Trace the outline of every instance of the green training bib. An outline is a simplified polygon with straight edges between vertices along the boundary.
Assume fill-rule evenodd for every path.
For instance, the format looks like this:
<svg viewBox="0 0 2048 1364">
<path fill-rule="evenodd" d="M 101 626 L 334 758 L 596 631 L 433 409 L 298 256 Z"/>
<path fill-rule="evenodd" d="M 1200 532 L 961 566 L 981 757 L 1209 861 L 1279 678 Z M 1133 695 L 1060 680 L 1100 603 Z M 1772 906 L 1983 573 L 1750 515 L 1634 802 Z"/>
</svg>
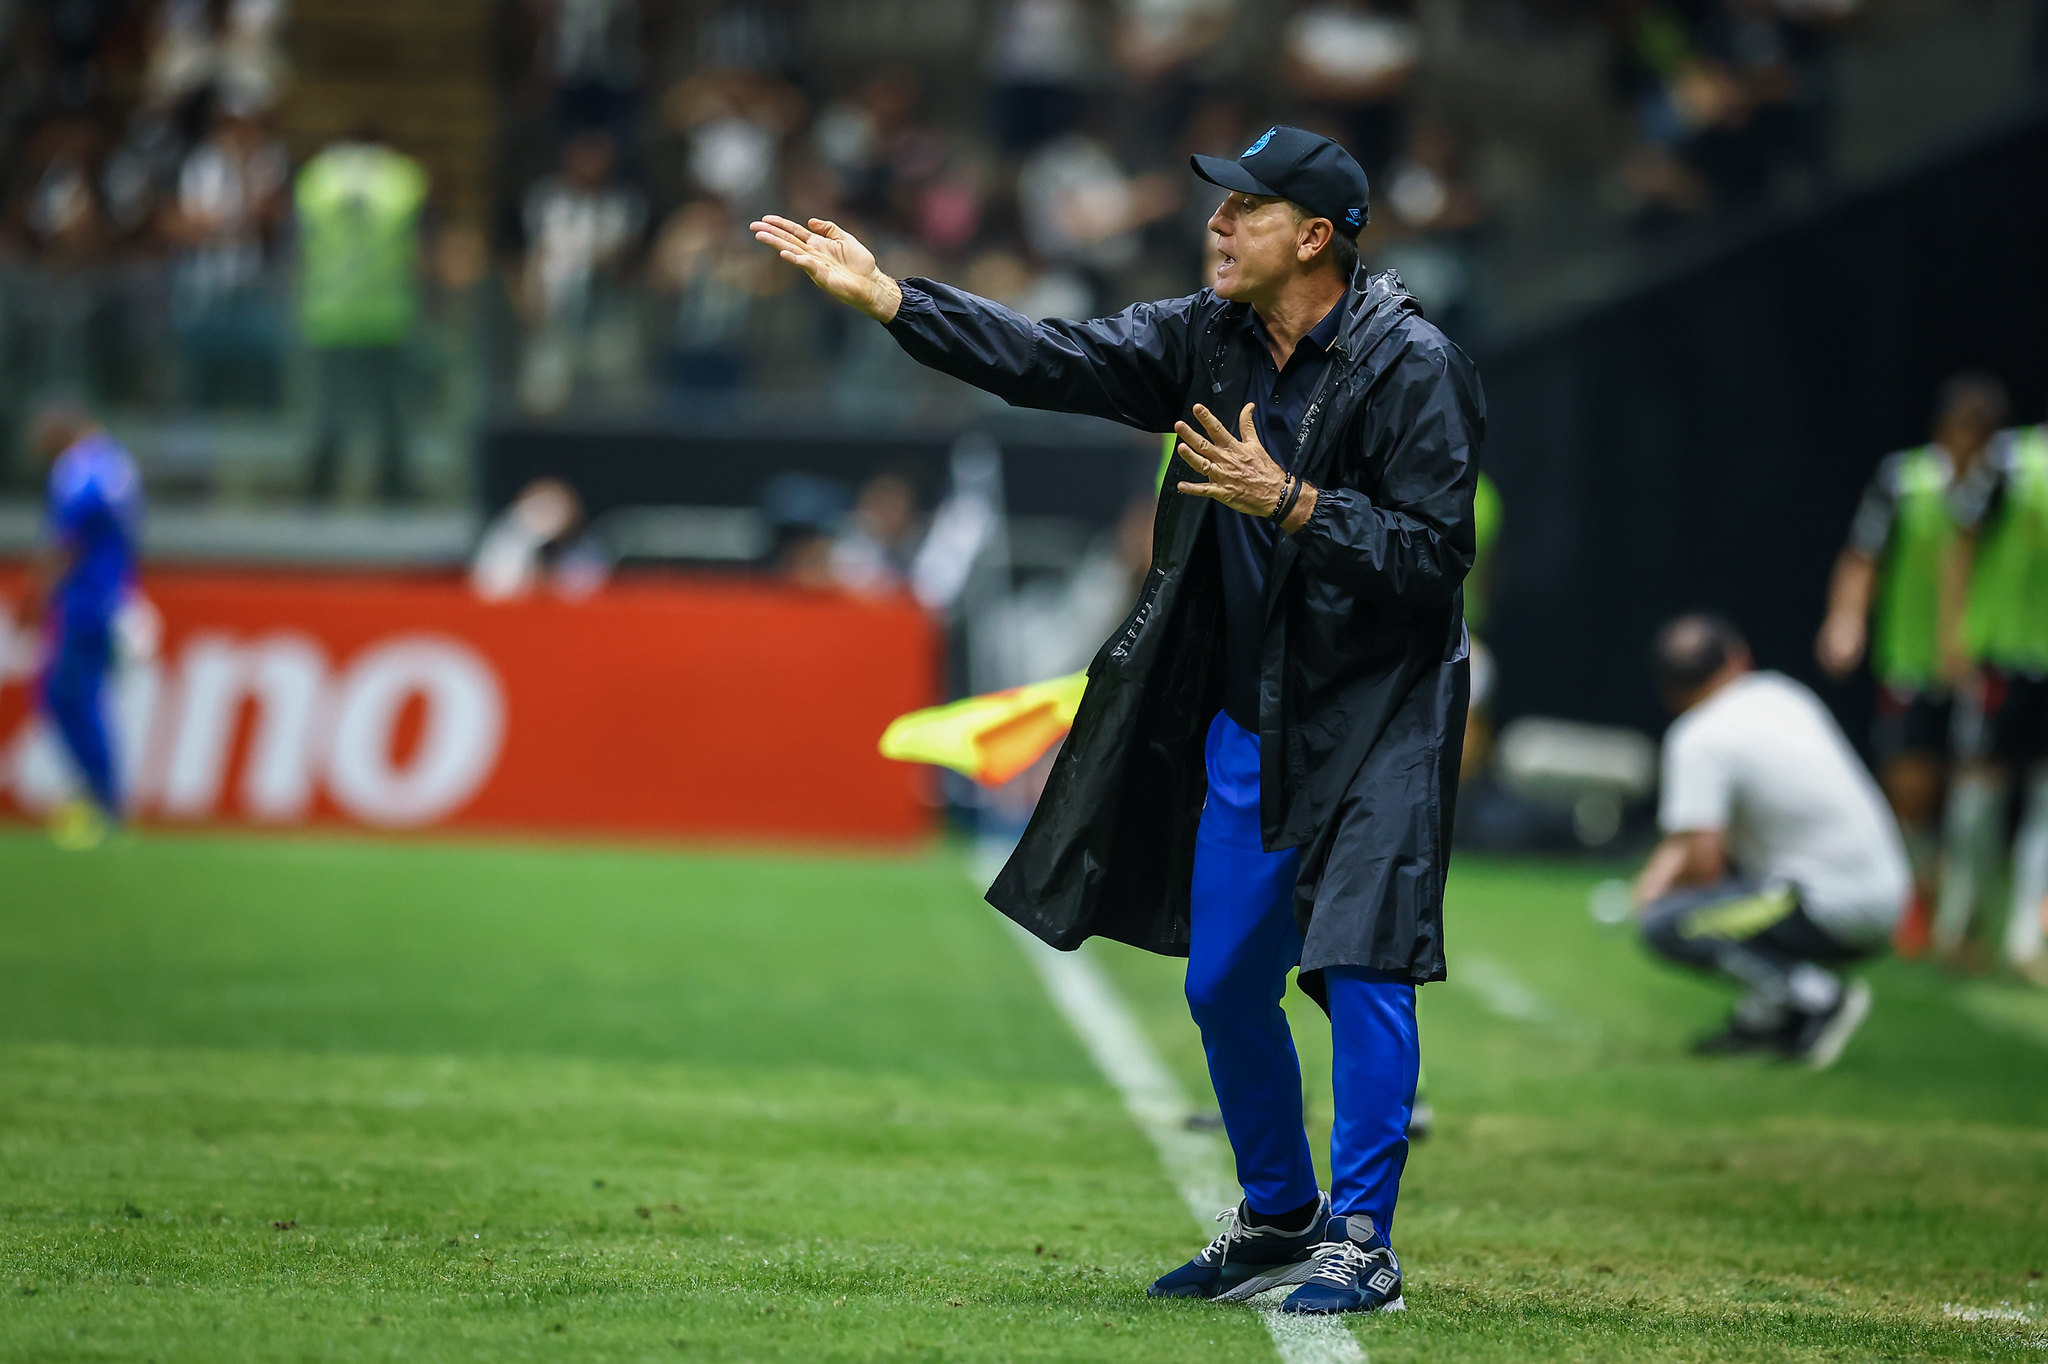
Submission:
<svg viewBox="0 0 2048 1364">
<path fill-rule="evenodd" d="M 319 154 L 300 171 L 295 194 L 301 233 L 300 317 L 304 338 L 314 346 L 389 346 L 406 340 L 418 309 L 418 227 L 428 188 L 425 172 L 411 158 L 382 147 L 341 145 Z"/>
<path fill-rule="evenodd" d="M 2048 426 L 2036 426 L 2016 433 L 2002 501 L 1994 523 L 1982 534 L 1971 579 L 1965 621 L 1965 637 L 1972 656 L 1998 667 L 2035 674 L 2048 672 Z"/>
<path fill-rule="evenodd" d="M 1942 566 L 1956 535 L 1947 500 L 1952 476 L 1948 461 L 1930 445 L 1908 453 L 1903 464 L 1894 522 L 1881 565 L 1872 626 L 1872 670 L 1879 681 L 1889 686 L 1917 689 L 1931 685 L 1938 677 Z"/>
</svg>

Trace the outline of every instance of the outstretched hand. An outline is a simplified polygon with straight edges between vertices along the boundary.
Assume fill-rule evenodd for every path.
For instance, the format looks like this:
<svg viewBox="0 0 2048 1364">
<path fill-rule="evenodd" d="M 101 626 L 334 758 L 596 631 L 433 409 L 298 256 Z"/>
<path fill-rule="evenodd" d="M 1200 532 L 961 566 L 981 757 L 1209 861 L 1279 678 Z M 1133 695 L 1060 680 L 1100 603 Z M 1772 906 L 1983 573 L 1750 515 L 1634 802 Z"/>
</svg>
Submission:
<svg viewBox="0 0 2048 1364">
<path fill-rule="evenodd" d="M 813 218 L 805 226 L 778 215 L 769 215 L 749 225 L 757 240 L 776 250 L 780 257 L 803 271 L 822 291 L 884 323 L 892 320 L 902 299 L 901 291 L 894 280 L 879 269 L 874 254 L 855 237 L 831 221 Z"/>
<path fill-rule="evenodd" d="M 1239 432 L 1234 436 L 1207 407 L 1196 403 L 1192 413 L 1205 429 L 1198 433 L 1185 421 L 1176 423 L 1179 457 L 1208 481 L 1202 483 L 1183 481 L 1176 484 L 1181 493 L 1210 498 L 1236 511 L 1257 517 L 1268 517 L 1278 508 L 1288 482 L 1288 472 L 1266 452 L 1256 433 L 1253 404 L 1246 403 L 1240 414 Z M 1305 486 L 1286 527 L 1290 532 L 1306 519 L 1306 508 L 1313 507 L 1313 490 Z"/>
</svg>

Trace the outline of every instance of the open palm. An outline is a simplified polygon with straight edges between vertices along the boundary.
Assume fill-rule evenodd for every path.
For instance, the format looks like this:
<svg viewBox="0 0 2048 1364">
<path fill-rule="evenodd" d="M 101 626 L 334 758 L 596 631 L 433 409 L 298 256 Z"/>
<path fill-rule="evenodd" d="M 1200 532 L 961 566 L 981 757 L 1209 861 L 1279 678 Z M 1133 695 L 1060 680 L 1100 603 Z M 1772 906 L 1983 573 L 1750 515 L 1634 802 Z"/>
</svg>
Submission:
<svg viewBox="0 0 2048 1364">
<path fill-rule="evenodd" d="M 776 250 L 781 258 L 803 270 L 818 287 L 831 296 L 885 322 L 892 317 L 901 295 L 893 280 L 879 270 L 874 254 L 851 234 L 829 220 L 809 219 L 807 226 L 774 214 L 750 224 L 755 239 Z"/>
</svg>

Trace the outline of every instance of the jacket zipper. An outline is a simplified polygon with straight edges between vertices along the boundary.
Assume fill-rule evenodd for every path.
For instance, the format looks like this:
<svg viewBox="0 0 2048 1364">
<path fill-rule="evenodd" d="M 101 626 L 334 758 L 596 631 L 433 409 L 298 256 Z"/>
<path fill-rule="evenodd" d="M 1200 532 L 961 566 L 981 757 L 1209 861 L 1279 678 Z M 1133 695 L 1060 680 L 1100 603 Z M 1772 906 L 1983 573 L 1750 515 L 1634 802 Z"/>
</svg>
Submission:
<svg viewBox="0 0 2048 1364">
<path fill-rule="evenodd" d="M 1121 636 L 1108 655 L 1111 660 L 1128 658 L 1131 650 L 1149 620 L 1156 598 L 1158 584 L 1164 580 L 1164 571 L 1155 566 L 1149 571 L 1139 599 Z"/>
<path fill-rule="evenodd" d="M 1322 379 L 1297 431 L 1294 470 L 1298 471 L 1307 464 L 1307 443 L 1312 430 L 1320 418 L 1326 399 L 1339 377 L 1340 364 L 1333 362 Z M 1345 365 L 1346 374 L 1349 367 Z"/>
</svg>

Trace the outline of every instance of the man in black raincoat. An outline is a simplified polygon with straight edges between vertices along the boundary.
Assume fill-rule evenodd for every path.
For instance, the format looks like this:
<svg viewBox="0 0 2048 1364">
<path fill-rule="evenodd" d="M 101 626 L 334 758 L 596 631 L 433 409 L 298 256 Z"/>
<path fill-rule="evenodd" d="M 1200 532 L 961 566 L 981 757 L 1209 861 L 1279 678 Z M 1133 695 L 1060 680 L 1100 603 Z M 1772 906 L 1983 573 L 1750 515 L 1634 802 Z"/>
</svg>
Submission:
<svg viewBox="0 0 2048 1364">
<path fill-rule="evenodd" d="M 889 278 L 862 244 L 833 223 L 767 217 L 752 230 L 828 293 L 882 321 L 910 356 L 1019 405 L 1084 413 L 1180 437 L 1156 518 L 1152 568 L 1126 624 L 1094 658 L 1084 699 L 1028 831 L 987 897 L 1002 912 L 1062 950 L 1098 935 L 1189 959 L 1187 988 L 1246 1196 L 1208 1249 L 1152 1286 L 1152 1294 L 1239 1300 L 1279 1284 L 1298 1284 L 1284 1310 L 1317 1312 L 1399 1308 L 1400 1268 L 1388 1241 L 1418 1069 L 1413 987 L 1445 976 L 1441 909 L 1468 681 L 1460 585 L 1474 557 L 1473 500 L 1485 407 L 1474 367 L 1424 316 L 1393 275 L 1358 271 L 1355 240 L 1368 212 L 1365 174 L 1334 141 L 1278 126 L 1233 160 L 1195 156 L 1195 173 L 1228 192 L 1209 224 L 1221 256 L 1211 289 L 1087 322 L 1040 322 L 942 283 Z M 1333 1189 L 1320 1192 L 1304 1133 L 1298 1064 L 1280 1001 L 1292 968 L 1331 1016 L 1334 1047 Z"/>
</svg>

